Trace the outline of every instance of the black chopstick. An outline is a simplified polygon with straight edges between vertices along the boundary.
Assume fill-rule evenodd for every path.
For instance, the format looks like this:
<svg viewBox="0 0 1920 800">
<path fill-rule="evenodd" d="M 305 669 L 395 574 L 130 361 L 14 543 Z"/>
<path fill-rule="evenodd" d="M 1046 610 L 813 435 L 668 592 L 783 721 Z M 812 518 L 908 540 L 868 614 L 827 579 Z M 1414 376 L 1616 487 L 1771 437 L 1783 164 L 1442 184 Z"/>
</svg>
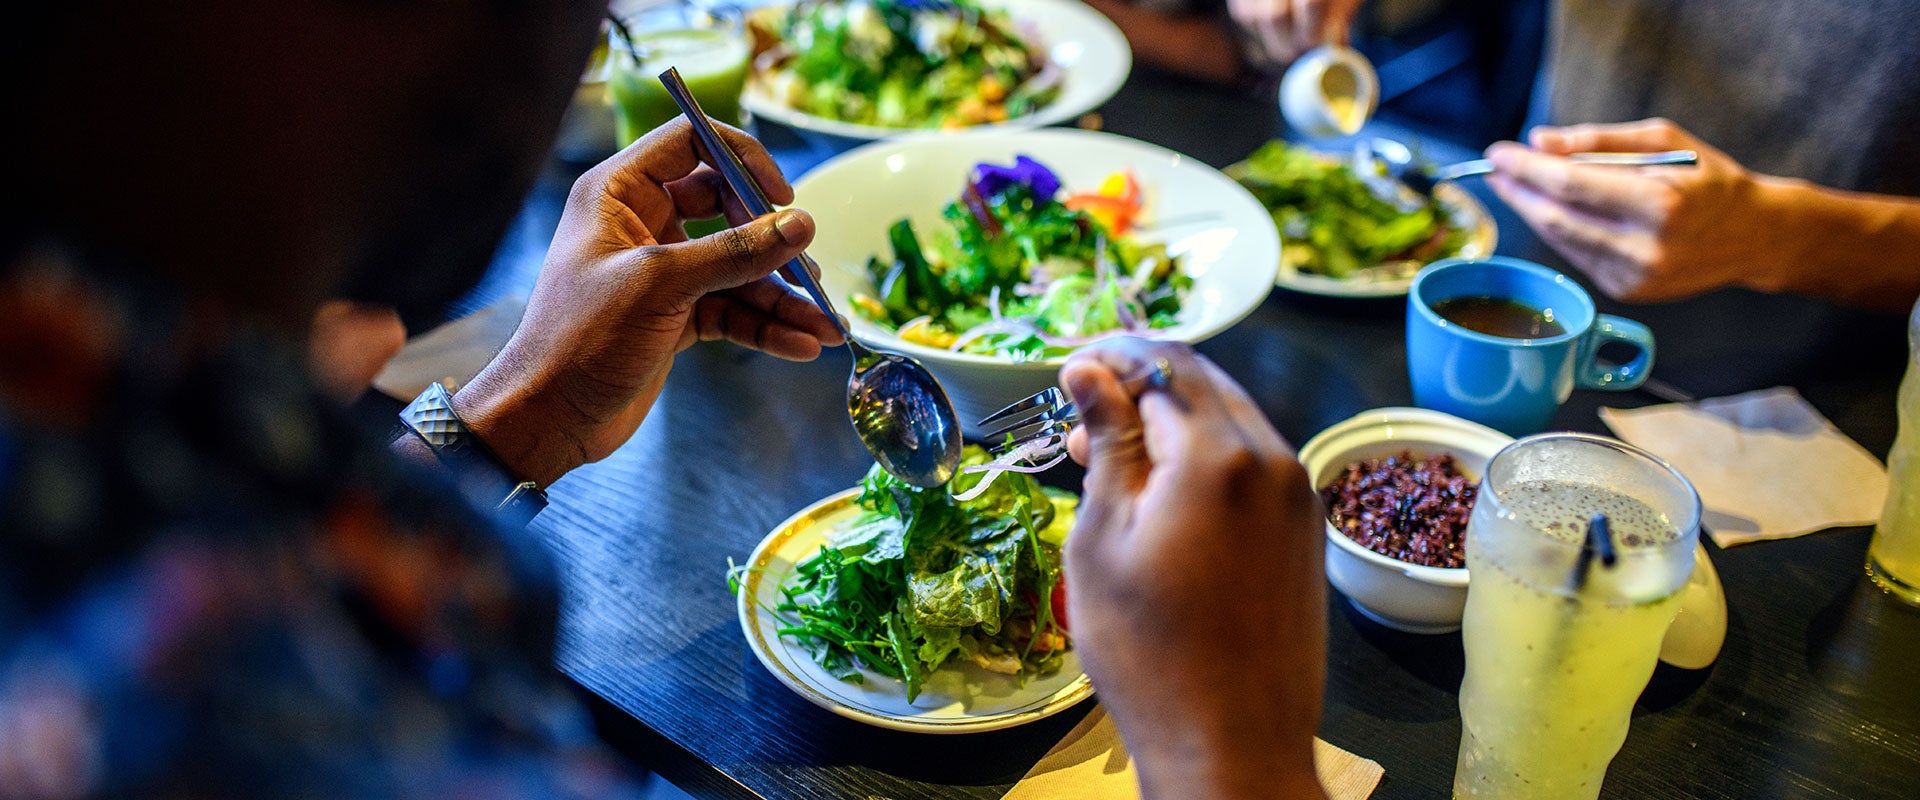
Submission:
<svg viewBox="0 0 1920 800">
<path fill-rule="evenodd" d="M 728 185 L 750 213 L 757 217 L 772 213 L 774 209 L 757 183 L 705 113 L 675 68 L 670 67 L 658 76 L 663 85 L 689 121 L 695 134 L 712 157 L 714 165 Z M 787 271 L 791 279 L 799 281 L 801 285 L 823 309 L 831 309 L 832 305 L 814 277 L 819 268 L 813 260 L 803 252 L 789 263 Z"/>
</svg>

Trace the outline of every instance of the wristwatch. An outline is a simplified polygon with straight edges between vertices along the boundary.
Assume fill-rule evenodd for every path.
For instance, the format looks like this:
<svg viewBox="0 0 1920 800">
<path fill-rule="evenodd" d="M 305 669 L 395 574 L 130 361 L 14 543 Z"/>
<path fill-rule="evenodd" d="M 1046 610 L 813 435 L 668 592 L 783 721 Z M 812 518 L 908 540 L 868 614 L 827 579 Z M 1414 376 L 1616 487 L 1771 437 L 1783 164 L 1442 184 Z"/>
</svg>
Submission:
<svg viewBox="0 0 1920 800">
<path fill-rule="evenodd" d="M 548 505 L 546 494 L 535 482 L 519 480 L 493 452 L 461 420 L 452 407 L 451 394 L 441 383 L 432 384 L 399 413 L 400 425 L 426 443 L 435 456 L 452 471 L 463 494 L 472 502 L 513 525 L 524 525 Z"/>
</svg>

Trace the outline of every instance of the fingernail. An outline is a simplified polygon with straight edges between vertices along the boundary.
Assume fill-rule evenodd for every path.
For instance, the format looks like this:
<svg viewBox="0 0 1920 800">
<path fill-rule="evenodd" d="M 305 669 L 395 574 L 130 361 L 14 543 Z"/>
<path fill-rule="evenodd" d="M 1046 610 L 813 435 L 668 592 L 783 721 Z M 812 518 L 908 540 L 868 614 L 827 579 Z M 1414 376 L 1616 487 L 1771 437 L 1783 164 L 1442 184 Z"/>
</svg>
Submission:
<svg viewBox="0 0 1920 800">
<path fill-rule="evenodd" d="M 1070 362 L 1061 374 L 1061 381 L 1070 398 L 1083 407 L 1091 402 L 1098 388 L 1093 385 L 1095 380 L 1090 373 L 1091 369 L 1080 364 Z"/>
<path fill-rule="evenodd" d="M 1064 370 L 1061 376 L 1062 383 L 1070 399 L 1083 406 L 1087 403 L 1093 391 L 1088 378 L 1080 370 Z"/>
<path fill-rule="evenodd" d="M 803 245 L 809 240 L 812 227 L 811 218 L 806 212 L 796 209 L 789 209 L 777 213 L 774 223 L 777 231 L 785 242 L 790 245 Z"/>
</svg>

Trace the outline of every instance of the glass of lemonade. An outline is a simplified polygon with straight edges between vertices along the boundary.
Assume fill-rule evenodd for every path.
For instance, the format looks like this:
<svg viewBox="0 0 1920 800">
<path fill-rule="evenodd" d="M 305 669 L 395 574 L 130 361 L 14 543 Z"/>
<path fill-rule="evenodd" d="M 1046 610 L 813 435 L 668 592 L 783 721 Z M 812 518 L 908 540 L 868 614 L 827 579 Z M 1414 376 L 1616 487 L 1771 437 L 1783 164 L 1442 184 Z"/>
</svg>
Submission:
<svg viewBox="0 0 1920 800">
<path fill-rule="evenodd" d="M 1920 605 L 1920 304 L 1917 304 L 1910 320 L 1909 337 L 1911 360 L 1900 390 L 1898 404 L 1899 428 L 1896 441 L 1888 457 L 1889 489 L 1883 512 L 1870 546 L 1867 569 L 1872 580 L 1884 590 L 1909 604 Z"/>
<path fill-rule="evenodd" d="M 605 85 L 613 107 L 618 146 L 624 147 L 681 113 L 656 76 L 670 67 L 676 67 L 706 113 L 714 120 L 737 126 L 743 124 L 740 99 L 746 79 L 750 48 L 741 19 L 677 3 L 654 8 L 622 20 L 625 31 L 633 36 L 630 44 L 620 28 L 609 31 Z"/>
<path fill-rule="evenodd" d="M 1467 566 L 1471 577 L 1463 625 L 1466 671 L 1460 694 L 1463 731 L 1454 785 L 1454 798 L 1573 800 L 1597 797 L 1606 769 L 1624 741 L 1634 703 L 1652 674 L 1666 630 L 1679 610 L 1678 594 L 1691 576 L 1701 505 L 1691 484 L 1663 460 L 1621 441 L 1586 434 L 1554 433 L 1526 437 L 1504 448 L 1489 462 L 1467 531 Z M 1611 568 L 1592 560 L 1581 577 L 1582 545 L 1594 513 L 1607 514 L 1617 557 Z"/>
</svg>

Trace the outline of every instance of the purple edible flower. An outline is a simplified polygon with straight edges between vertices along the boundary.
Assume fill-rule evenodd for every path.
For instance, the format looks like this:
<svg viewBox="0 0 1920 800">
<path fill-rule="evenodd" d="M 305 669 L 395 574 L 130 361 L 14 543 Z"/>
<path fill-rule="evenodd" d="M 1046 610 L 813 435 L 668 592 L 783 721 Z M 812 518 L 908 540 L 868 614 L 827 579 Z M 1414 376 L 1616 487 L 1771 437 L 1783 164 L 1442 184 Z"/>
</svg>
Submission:
<svg viewBox="0 0 1920 800">
<path fill-rule="evenodd" d="M 1006 167 L 985 163 L 977 164 L 974 171 L 974 186 L 982 197 L 991 198 L 999 196 L 1016 185 L 1030 189 L 1037 200 L 1043 202 L 1052 200 L 1062 186 L 1059 180 L 1048 168 L 1025 155 L 1018 155 L 1014 165 Z"/>
</svg>

